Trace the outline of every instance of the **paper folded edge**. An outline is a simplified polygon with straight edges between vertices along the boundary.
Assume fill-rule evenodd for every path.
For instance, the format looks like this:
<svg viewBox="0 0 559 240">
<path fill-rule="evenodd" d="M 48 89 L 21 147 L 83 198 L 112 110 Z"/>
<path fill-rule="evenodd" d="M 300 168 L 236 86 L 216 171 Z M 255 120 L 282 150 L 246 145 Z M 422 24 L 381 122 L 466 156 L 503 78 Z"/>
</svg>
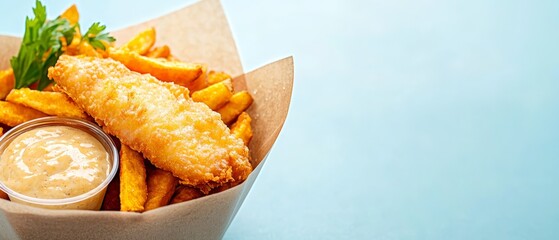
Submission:
<svg viewBox="0 0 559 240">
<path fill-rule="evenodd" d="M 287 117 L 290 105 L 293 87 L 294 77 L 294 64 L 293 57 L 289 56 L 258 68 L 246 74 L 240 76 L 246 83 L 246 87 L 253 97 L 254 101 L 253 105 L 247 110 L 253 119 L 253 128 L 254 136 L 249 145 L 253 166 L 257 166 L 270 150 L 279 135 Z"/>
</svg>

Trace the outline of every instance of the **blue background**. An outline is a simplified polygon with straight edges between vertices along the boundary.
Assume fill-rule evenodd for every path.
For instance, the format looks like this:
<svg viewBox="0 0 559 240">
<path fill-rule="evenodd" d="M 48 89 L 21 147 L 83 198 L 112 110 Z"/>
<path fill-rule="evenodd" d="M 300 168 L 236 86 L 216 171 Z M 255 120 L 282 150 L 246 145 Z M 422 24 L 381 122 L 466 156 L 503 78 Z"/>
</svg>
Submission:
<svg viewBox="0 0 559 240">
<path fill-rule="evenodd" d="M 296 69 L 294 90 L 290 112 L 284 128 L 259 177 L 224 239 L 559 239 L 559 126 L 559 1 L 478 0 L 458 1 L 428 0 L 356 1 L 267 1 L 223 0 L 223 4 L 233 30 L 245 69 L 250 70 L 283 57 L 294 55 Z M 83 26 L 98 20 L 115 29 L 146 20 L 187 5 L 193 1 L 98 1 L 78 1 Z M 0 33 L 22 34 L 24 16 L 30 14 L 33 1 L 4 2 L 0 10 Z M 73 1 L 45 0 L 50 16 L 56 16 Z"/>
</svg>

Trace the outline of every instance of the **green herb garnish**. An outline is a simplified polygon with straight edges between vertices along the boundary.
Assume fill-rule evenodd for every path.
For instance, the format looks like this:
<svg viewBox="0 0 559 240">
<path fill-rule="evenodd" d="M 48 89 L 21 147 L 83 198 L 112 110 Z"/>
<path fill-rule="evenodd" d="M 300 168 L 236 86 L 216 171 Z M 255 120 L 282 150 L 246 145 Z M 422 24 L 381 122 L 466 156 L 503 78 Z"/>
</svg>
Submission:
<svg viewBox="0 0 559 240">
<path fill-rule="evenodd" d="M 28 86 L 38 81 L 37 89 L 41 90 L 47 86 L 53 81 L 47 78 L 48 68 L 55 65 L 59 57 L 64 53 L 63 42 L 70 44 L 75 34 L 79 29 L 78 24 L 70 24 L 70 22 L 60 16 L 53 20 L 47 20 L 46 7 L 38 0 L 36 0 L 36 6 L 33 8 L 34 18 L 26 17 L 25 31 L 21 45 L 17 56 L 12 57 L 10 61 L 15 77 L 15 88 L 17 89 Z M 106 27 L 95 22 L 89 29 L 83 37 L 81 41 L 88 41 L 94 48 L 105 50 L 105 46 L 102 42 L 112 42 L 116 40 L 107 33 L 101 33 Z"/>
<path fill-rule="evenodd" d="M 107 33 L 102 33 L 106 28 L 106 26 L 102 25 L 98 22 L 94 22 L 90 27 L 84 35 L 82 39 L 82 41 L 86 41 L 90 43 L 90 45 L 96 48 L 104 50 L 106 49 L 104 42 L 114 42 L 115 38 L 111 36 Z"/>
</svg>

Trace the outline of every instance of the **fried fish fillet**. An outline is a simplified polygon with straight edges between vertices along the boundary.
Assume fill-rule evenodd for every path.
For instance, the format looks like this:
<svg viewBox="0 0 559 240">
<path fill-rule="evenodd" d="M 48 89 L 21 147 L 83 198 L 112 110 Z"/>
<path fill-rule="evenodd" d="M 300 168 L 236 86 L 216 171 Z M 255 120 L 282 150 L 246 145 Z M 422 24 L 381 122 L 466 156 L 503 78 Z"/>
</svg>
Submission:
<svg viewBox="0 0 559 240">
<path fill-rule="evenodd" d="M 141 153 L 155 166 L 172 173 L 184 184 L 194 186 L 205 192 L 229 182 L 237 182 L 246 179 L 252 169 L 249 161 L 248 150 L 241 140 L 235 137 L 221 120 L 220 115 L 202 103 L 196 103 L 189 98 L 187 89 L 177 85 L 160 81 L 150 75 L 144 75 L 131 71 L 120 63 L 111 59 L 103 59 L 87 57 L 61 56 L 55 66 L 49 69 L 49 78 L 53 79 L 73 100 L 89 114 L 109 133 L 118 137 L 122 143 Z"/>
</svg>

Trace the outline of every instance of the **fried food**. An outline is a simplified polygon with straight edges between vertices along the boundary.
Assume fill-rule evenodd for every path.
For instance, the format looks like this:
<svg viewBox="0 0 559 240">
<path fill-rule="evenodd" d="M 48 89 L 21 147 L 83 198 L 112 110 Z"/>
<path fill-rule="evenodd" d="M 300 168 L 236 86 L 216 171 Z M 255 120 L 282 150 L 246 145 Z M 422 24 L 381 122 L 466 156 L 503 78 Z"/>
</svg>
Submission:
<svg viewBox="0 0 559 240">
<path fill-rule="evenodd" d="M 156 39 L 156 35 L 155 28 L 151 27 L 138 34 L 132 39 L 120 48 L 143 55 L 146 54 L 149 50 L 154 44 Z"/>
<path fill-rule="evenodd" d="M 237 137 L 243 140 L 243 141 L 247 147 L 253 135 L 252 129 L 250 124 L 252 120 L 248 113 L 244 112 L 242 112 L 239 116 L 237 120 L 231 127 L 231 132 Z"/>
<path fill-rule="evenodd" d="M 2 123 L 12 127 L 25 122 L 33 119 L 48 116 L 41 112 L 31 108 L 26 107 L 21 105 L 3 101 L 0 101 L 0 123 Z"/>
<path fill-rule="evenodd" d="M 154 58 L 166 58 L 170 56 L 170 48 L 166 45 L 162 45 L 164 46 L 154 48 L 154 49 L 149 51 L 146 55 L 147 57 Z"/>
<path fill-rule="evenodd" d="M 231 76 L 224 72 L 220 72 L 210 71 L 208 74 L 208 84 L 214 84 L 223 81 L 227 79 L 231 79 Z"/>
<path fill-rule="evenodd" d="M 253 100 L 251 95 L 246 91 L 242 91 L 236 93 L 232 96 L 227 104 L 221 108 L 217 110 L 221 115 L 223 122 L 229 124 L 233 121 L 244 111 L 252 104 Z"/>
<path fill-rule="evenodd" d="M 27 88 L 13 89 L 6 98 L 6 101 L 22 105 L 40 111 L 49 115 L 86 119 L 87 117 L 83 110 L 74 103 L 66 94 L 59 92 L 50 92 L 34 90 Z"/>
<path fill-rule="evenodd" d="M 122 50 L 118 49 L 110 52 L 109 56 L 114 59 L 124 64 L 128 68 L 133 71 L 141 73 L 148 73 L 162 81 L 169 82 L 173 82 L 179 85 L 192 89 L 192 87 L 196 85 L 198 77 L 202 74 L 202 65 L 198 64 L 190 63 L 168 61 L 164 59 L 158 59 L 146 57 L 134 52 Z"/>
<path fill-rule="evenodd" d="M 5 98 L 14 87 L 15 85 L 15 81 L 14 74 L 12 68 L 8 68 L 10 69 L 0 71 L 0 100 L 4 100 Z"/>
<path fill-rule="evenodd" d="M 216 110 L 221 107 L 228 102 L 232 95 L 233 95 L 232 90 L 232 85 L 230 79 L 225 81 L 219 82 L 203 89 L 195 92 L 192 95 L 192 99 L 197 102 L 202 102 L 204 103 L 213 110 Z"/>
<path fill-rule="evenodd" d="M 73 4 L 60 15 L 61 18 L 67 19 L 70 23 L 70 24 L 74 24 L 78 23 L 79 19 L 79 13 L 76 5 L 74 4 Z"/>
<path fill-rule="evenodd" d="M 207 87 L 208 85 L 207 80 L 207 76 L 206 71 L 207 73 L 207 67 L 206 65 L 202 65 L 202 72 L 199 76 L 199 77 L 192 81 L 192 83 L 188 86 L 189 90 L 193 91 L 193 92 Z"/>
<path fill-rule="evenodd" d="M 146 168 L 145 170 L 144 160 L 141 154 L 131 149 L 122 143 L 120 153 L 119 171 L 120 185 L 120 199 L 121 205 L 120 207 L 121 211 L 127 211 L 140 212 L 144 211 L 144 206 L 147 199 Z"/>
<path fill-rule="evenodd" d="M 149 169 L 148 172 L 147 179 L 148 195 L 147 200 L 145 204 L 145 211 L 155 209 L 167 205 L 173 195 L 178 182 L 177 178 L 174 177 L 170 172 L 159 169 Z"/>
<path fill-rule="evenodd" d="M 177 188 L 169 204 L 173 204 L 187 201 L 195 199 L 204 196 L 204 193 L 203 193 L 198 189 L 191 187 L 183 185 L 182 185 L 178 187 Z"/>
<path fill-rule="evenodd" d="M 252 169 L 249 160 L 248 149 L 241 140 L 235 137 L 221 120 L 219 115 L 202 103 L 197 103 L 183 94 L 179 94 L 181 90 L 173 91 L 168 90 L 182 87 L 172 84 L 159 81 L 151 76 L 132 72 L 120 63 L 111 59 L 103 59 L 84 57 L 61 56 L 55 67 L 49 69 L 49 76 L 81 107 L 90 115 L 109 133 L 118 137 L 122 143 L 141 153 L 156 167 L 171 172 L 184 184 L 196 187 L 207 193 L 213 188 L 228 182 L 241 181 L 247 178 Z"/>
<path fill-rule="evenodd" d="M 107 188 L 101 208 L 101 210 L 118 211 L 120 210 L 120 204 L 121 206 L 120 199 L 120 177 L 121 176 L 113 178 L 113 180 L 108 184 Z"/>
</svg>

